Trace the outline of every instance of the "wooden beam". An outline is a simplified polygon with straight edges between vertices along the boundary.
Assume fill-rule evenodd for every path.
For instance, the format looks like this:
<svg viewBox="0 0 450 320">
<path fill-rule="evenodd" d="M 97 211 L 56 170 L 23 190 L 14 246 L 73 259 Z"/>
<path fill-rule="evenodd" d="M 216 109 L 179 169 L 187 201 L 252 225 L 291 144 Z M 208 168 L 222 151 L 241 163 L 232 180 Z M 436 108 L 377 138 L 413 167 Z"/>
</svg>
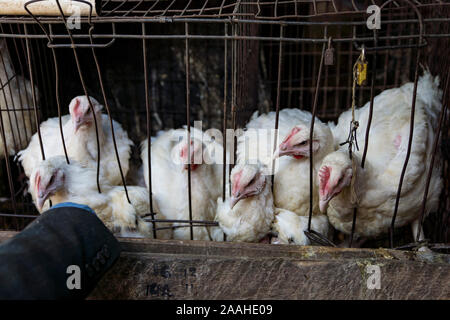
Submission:
<svg viewBox="0 0 450 320">
<path fill-rule="evenodd" d="M 120 259 L 105 276 L 91 295 L 89 299 L 450 299 L 450 255 L 382 249 L 346 249 L 323 247 L 213 242 L 139 239 L 121 238 L 122 253 Z M 375 276 L 373 270 L 379 268 L 380 273 L 380 289 L 372 289 L 367 284 Z M 0 232 L 0 242 L 15 234 Z"/>
</svg>

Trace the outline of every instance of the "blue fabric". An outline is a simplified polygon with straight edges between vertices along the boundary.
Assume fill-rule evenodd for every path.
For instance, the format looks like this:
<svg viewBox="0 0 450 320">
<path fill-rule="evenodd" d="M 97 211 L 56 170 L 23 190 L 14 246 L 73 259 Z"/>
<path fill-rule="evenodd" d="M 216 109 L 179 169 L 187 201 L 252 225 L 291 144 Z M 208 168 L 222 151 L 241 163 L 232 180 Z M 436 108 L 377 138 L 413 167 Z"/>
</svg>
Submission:
<svg viewBox="0 0 450 320">
<path fill-rule="evenodd" d="M 50 208 L 52 209 L 56 208 L 69 207 L 73 207 L 82 209 L 90 212 L 91 213 L 95 214 L 95 213 L 89 206 L 75 203 L 71 202 L 65 202 L 54 205 Z"/>
</svg>

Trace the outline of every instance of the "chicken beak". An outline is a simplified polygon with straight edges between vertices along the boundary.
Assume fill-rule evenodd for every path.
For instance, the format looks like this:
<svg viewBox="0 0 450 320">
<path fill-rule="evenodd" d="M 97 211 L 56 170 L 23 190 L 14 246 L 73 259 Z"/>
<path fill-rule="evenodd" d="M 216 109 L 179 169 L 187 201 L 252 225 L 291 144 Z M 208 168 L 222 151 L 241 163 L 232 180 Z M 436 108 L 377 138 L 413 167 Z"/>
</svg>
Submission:
<svg viewBox="0 0 450 320">
<path fill-rule="evenodd" d="M 324 199 L 320 199 L 319 204 L 319 208 L 321 213 L 326 213 L 326 212 L 328 205 L 328 204 L 331 199 L 331 197 L 327 197 L 329 196 L 325 197 Z"/>
<path fill-rule="evenodd" d="M 281 240 L 277 237 L 272 237 L 270 243 L 273 244 L 282 244 Z"/>
<path fill-rule="evenodd" d="M 39 211 L 41 211 L 43 207 L 48 195 L 44 193 L 40 192 L 39 192 L 37 196 L 36 204 Z"/>
<path fill-rule="evenodd" d="M 274 152 L 272 156 L 272 160 L 274 160 L 280 157 L 280 150 L 278 147 L 275 152 Z"/>
<path fill-rule="evenodd" d="M 191 157 L 183 158 L 183 168 L 184 170 L 188 170 L 189 168 L 189 163 L 190 161 L 191 171 L 192 171 L 196 169 L 199 164 L 195 162 L 195 151 L 193 146 L 191 145 L 189 149 L 190 149 L 190 156 Z"/>
<path fill-rule="evenodd" d="M 234 207 L 243 197 L 240 192 L 237 192 L 236 195 L 232 196 L 231 195 L 230 202 L 230 208 L 233 209 Z"/>
<path fill-rule="evenodd" d="M 233 209 L 235 205 L 236 205 L 239 200 L 239 199 L 235 197 L 231 197 L 230 200 L 230 208 Z"/>
<path fill-rule="evenodd" d="M 74 133 L 78 133 L 77 132 L 81 126 L 82 124 L 81 120 L 80 119 L 76 119 L 74 125 Z"/>
<path fill-rule="evenodd" d="M 280 144 L 280 145 L 274 153 L 272 159 L 274 159 L 287 155 L 291 155 L 292 151 L 287 144 L 283 143 Z"/>
</svg>

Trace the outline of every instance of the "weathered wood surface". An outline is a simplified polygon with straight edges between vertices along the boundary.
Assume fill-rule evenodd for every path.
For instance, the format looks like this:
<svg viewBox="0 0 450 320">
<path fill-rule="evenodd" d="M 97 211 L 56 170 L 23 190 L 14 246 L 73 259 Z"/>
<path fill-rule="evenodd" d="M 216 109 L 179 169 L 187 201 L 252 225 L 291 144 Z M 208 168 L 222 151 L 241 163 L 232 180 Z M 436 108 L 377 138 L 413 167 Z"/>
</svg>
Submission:
<svg viewBox="0 0 450 320">
<path fill-rule="evenodd" d="M 100 9 L 100 0 L 84 0 L 84 2 L 88 2 L 92 5 L 90 6 L 86 3 L 84 3 L 66 0 L 60 0 L 60 5 L 62 10 L 66 16 L 70 16 L 72 14 L 78 14 L 88 16 L 92 7 L 92 15 L 97 16 L 97 9 Z M 29 0 L 0 0 L 0 14 L 3 15 L 29 15 L 28 14 L 24 7 Z M 34 15 L 55 16 L 59 16 L 60 12 L 55 0 L 51 1 L 46 1 L 33 3 L 29 4 L 28 8 Z"/>
<path fill-rule="evenodd" d="M 131 239 L 121 239 L 122 251 L 120 259 L 105 276 L 91 295 L 90 299 L 450 299 L 450 255 L 419 253 L 381 249 L 339 249 L 324 247 L 306 247 L 277 245 L 225 243 L 194 241 Z M 369 289 L 366 282 L 372 275 L 367 266 L 376 264 L 380 269 L 380 289 Z M 0 242 L 14 234 L 0 232 Z"/>
</svg>

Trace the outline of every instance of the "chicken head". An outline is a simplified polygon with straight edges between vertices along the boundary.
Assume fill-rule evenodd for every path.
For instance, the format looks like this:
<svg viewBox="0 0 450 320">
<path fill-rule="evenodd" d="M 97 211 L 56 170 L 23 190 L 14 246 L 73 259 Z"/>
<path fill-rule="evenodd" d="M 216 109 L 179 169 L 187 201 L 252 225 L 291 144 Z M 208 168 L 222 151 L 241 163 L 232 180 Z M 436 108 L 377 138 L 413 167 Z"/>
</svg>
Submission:
<svg viewBox="0 0 450 320">
<path fill-rule="evenodd" d="M 277 149 L 274 154 L 274 158 L 276 158 L 287 155 L 293 157 L 297 159 L 301 159 L 305 157 L 309 157 L 310 153 L 310 128 L 303 125 L 296 125 L 284 139 Z M 312 147 L 314 153 L 318 150 L 320 145 L 318 140 L 313 138 L 313 143 Z"/>
<path fill-rule="evenodd" d="M 64 187 L 64 180 L 65 178 L 64 169 L 61 162 L 64 161 L 65 165 L 65 157 L 53 157 L 41 163 L 33 175 L 31 181 L 33 181 L 33 185 L 36 202 L 36 204 L 39 210 L 43 208 L 45 201 L 50 197 L 55 194 Z"/>
<path fill-rule="evenodd" d="M 89 101 L 90 100 L 95 113 L 95 118 L 97 121 L 101 121 L 101 112 L 103 107 L 97 100 L 92 97 L 87 98 L 87 96 L 78 96 L 73 98 L 69 105 L 69 109 L 74 128 L 75 133 L 81 129 L 90 127 L 94 122 L 94 116 L 92 110 L 90 106 Z"/>
<path fill-rule="evenodd" d="M 203 145 L 201 141 L 195 138 L 191 138 L 189 146 L 187 139 L 183 139 L 176 147 L 177 153 L 174 155 L 179 157 L 180 164 L 183 164 L 183 170 L 188 170 L 190 164 L 192 171 L 196 170 L 199 165 L 203 163 Z"/>
<path fill-rule="evenodd" d="M 266 184 L 266 175 L 262 172 L 260 164 L 254 165 L 246 164 L 244 165 L 236 165 L 233 169 L 231 173 L 231 177 L 232 195 L 230 201 L 230 205 L 232 209 L 240 200 L 254 196 L 260 194 L 263 190 Z"/>
<path fill-rule="evenodd" d="M 321 212 L 326 212 L 327 207 L 330 200 L 341 192 L 345 187 L 350 186 L 353 172 L 352 167 L 352 163 L 348 156 L 345 152 L 337 151 L 330 154 L 324 158 L 322 165 L 318 172 L 319 184 L 319 207 Z"/>
</svg>

